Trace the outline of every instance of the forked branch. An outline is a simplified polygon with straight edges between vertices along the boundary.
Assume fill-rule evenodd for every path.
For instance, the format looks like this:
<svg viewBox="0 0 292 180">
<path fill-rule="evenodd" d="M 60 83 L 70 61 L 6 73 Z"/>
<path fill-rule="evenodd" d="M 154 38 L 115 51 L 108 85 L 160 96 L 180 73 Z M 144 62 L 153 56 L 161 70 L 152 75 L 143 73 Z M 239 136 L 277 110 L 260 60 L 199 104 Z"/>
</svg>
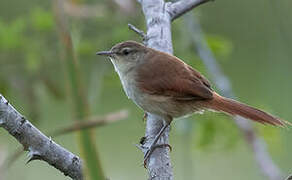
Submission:
<svg viewBox="0 0 292 180">
<path fill-rule="evenodd" d="M 144 44 L 148 46 L 157 50 L 171 54 L 173 53 L 171 33 L 171 21 L 177 18 L 187 12 L 203 3 L 208 2 L 208 0 L 188 0 L 190 1 L 181 0 L 175 3 L 167 3 L 163 0 L 140 0 L 140 2 L 145 18 L 147 28 L 146 39 L 144 33 L 142 35 L 141 31 L 136 28 L 130 28 L 142 36 L 144 40 Z M 151 155 L 146 165 L 148 169 L 149 176 L 151 180 L 171 180 L 174 178 L 169 154 L 169 150 L 167 146 L 161 146 L 161 148 L 156 148 Z M 143 143 L 143 147 L 148 148 L 155 137 L 163 126 L 163 118 L 154 114 L 148 113 L 145 136 L 145 140 Z M 169 144 L 169 128 L 160 139 L 158 143 L 161 144 Z M 144 154 L 147 153 L 143 149 Z"/>
<path fill-rule="evenodd" d="M 120 111 L 107 114 L 107 115 L 100 117 L 101 116 L 95 117 L 91 117 L 85 120 L 86 121 L 75 122 L 72 124 L 68 126 L 59 128 L 51 132 L 47 133 L 46 133 L 49 137 L 53 137 L 54 138 L 58 136 L 75 132 L 83 130 L 95 128 L 119 121 L 128 117 L 128 111 L 126 110 L 120 110 Z M 7 157 L 2 165 L 0 163 L 0 175 L 2 171 L 3 172 L 7 171 L 8 168 L 21 156 L 23 152 L 23 148 L 20 147 L 14 152 L 9 156 Z"/>
<path fill-rule="evenodd" d="M 0 127 L 3 127 L 5 129 L 21 143 L 26 151 L 29 151 L 29 158 L 28 162 L 35 160 L 42 160 L 59 170 L 65 175 L 70 177 L 75 180 L 83 180 L 82 171 L 82 163 L 79 157 L 75 155 L 59 145 L 55 143 L 52 139 L 47 137 L 35 127 L 23 116 L 0 94 Z"/>
<path fill-rule="evenodd" d="M 171 18 L 172 21 L 176 19 L 181 16 L 187 12 L 200 5 L 206 3 L 210 1 L 215 1 L 213 0 L 181 0 L 174 3 L 171 3 L 168 10 L 170 14 Z"/>
</svg>

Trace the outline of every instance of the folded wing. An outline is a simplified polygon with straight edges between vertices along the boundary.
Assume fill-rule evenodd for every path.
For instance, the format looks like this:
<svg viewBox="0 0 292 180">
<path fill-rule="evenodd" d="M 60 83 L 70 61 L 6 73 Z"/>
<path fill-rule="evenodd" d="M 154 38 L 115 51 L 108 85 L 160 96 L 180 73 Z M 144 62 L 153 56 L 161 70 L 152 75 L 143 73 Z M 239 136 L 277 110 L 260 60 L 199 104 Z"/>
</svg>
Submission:
<svg viewBox="0 0 292 180">
<path fill-rule="evenodd" d="M 213 97 L 212 88 L 211 90 L 210 84 L 207 79 L 203 77 L 200 73 L 177 58 L 173 56 L 169 55 L 165 53 L 148 53 L 145 58 L 148 59 L 148 62 L 143 62 L 143 65 L 139 66 L 139 68 L 136 81 L 141 90 L 145 92 L 145 93 L 164 96 L 168 96 L 173 98 L 176 100 L 201 100 L 212 99 Z"/>
</svg>

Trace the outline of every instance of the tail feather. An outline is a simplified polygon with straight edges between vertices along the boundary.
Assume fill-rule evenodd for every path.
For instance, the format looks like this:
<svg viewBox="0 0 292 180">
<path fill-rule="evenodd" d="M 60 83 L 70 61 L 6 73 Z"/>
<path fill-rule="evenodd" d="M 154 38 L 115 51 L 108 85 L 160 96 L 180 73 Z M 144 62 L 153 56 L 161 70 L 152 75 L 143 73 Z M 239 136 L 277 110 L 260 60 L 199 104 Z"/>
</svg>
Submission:
<svg viewBox="0 0 292 180">
<path fill-rule="evenodd" d="M 211 109 L 218 111 L 224 112 L 231 115 L 237 115 L 259 122 L 263 124 L 270 124 L 276 126 L 285 126 L 285 124 L 282 120 L 267 113 L 258 109 L 249 106 L 231 99 L 223 97 L 215 93 L 214 92 L 214 97 L 206 106 Z"/>
</svg>

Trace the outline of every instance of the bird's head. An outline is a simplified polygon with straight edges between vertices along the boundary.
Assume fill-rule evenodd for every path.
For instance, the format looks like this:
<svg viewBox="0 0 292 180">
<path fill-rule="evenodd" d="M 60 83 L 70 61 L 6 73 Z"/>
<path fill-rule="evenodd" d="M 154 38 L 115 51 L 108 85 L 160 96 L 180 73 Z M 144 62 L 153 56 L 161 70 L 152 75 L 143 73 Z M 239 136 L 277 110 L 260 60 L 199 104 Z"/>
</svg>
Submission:
<svg viewBox="0 0 292 180">
<path fill-rule="evenodd" d="M 112 50 L 106 51 L 102 51 L 95 53 L 98 55 L 108 56 L 111 60 L 115 68 L 118 73 L 126 73 L 135 68 L 144 58 L 143 58 L 147 52 L 148 48 L 142 44 L 139 43 L 134 41 L 127 41 L 116 44 L 110 49 Z"/>
</svg>

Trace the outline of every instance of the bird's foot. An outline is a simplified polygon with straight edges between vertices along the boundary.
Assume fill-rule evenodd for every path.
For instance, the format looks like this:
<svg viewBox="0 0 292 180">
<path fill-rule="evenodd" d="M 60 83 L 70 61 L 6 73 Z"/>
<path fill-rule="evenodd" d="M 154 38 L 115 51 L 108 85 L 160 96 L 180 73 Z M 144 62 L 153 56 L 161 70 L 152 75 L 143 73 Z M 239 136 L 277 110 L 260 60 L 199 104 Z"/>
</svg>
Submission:
<svg viewBox="0 0 292 180">
<path fill-rule="evenodd" d="M 143 146 L 147 140 L 147 139 L 148 138 L 144 137 L 140 139 L 140 145 L 141 143 L 140 149 L 144 149 L 144 151 L 146 147 L 146 152 L 144 156 L 144 166 L 146 169 L 147 161 L 154 150 L 158 147 L 165 147 L 165 146 L 169 147 L 170 151 L 172 150 L 171 146 L 168 144 L 157 144 L 157 143 L 159 139 L 163 134 L 168 127 L 169 127 L 169 123 L 166 124 L 161 128 L 159 132 L 155 137 L 154 139 L 149 146 L 149 149 L 148 146 Z"/>
<path fill-rule="evenodd" d="M 172 149 L 171 145 L 167 144 L 155 144 L 151 146 L 150 146 L 146 153 L 145 152 L 144 159 L 144 166 L 147 170 L 147 162 L 150 157 L 150 156 L 156 148 L 161 148 L 168 147 L 171 153 Z"/>
</svg>

